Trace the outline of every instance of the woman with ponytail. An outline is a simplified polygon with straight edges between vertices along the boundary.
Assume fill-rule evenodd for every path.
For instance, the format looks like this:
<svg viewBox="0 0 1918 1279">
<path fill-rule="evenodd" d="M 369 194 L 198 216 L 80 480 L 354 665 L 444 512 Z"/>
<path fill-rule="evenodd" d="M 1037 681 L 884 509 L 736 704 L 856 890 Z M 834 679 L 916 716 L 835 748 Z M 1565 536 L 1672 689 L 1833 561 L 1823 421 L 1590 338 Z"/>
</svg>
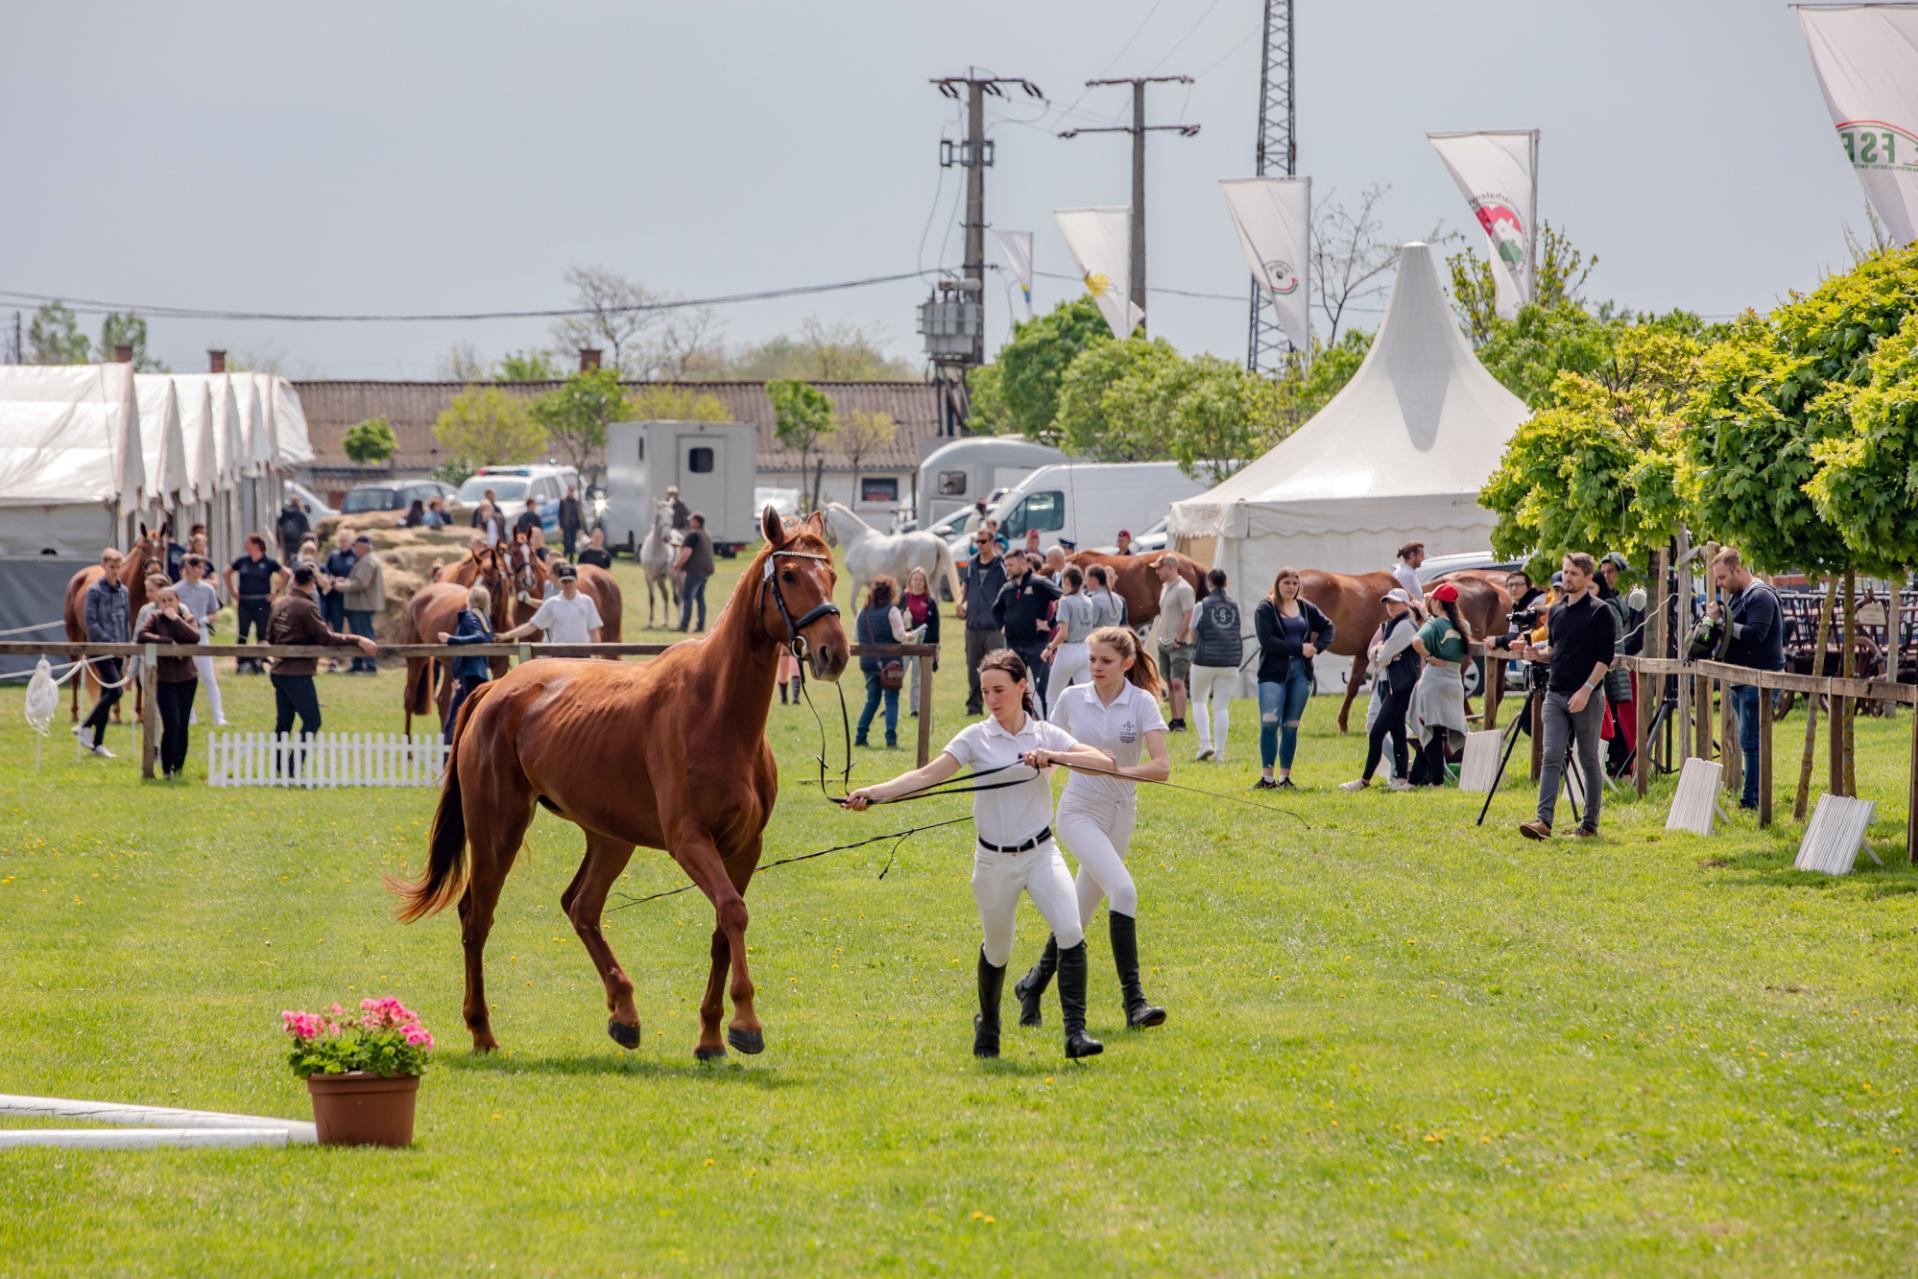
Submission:
<svg viewBox="0 0 1918 1279">
<path fill-rule="evenodd" d="M 1075 883 L 1080 929 L 1088 924 L 1101 899 L 1109 898 L 1109 930 L 1127 1024 L 1133 1028 L 1157 1027 L 1166 1021 L 1166 1011 L 1149 1003 L 1142 991 L 1137 943 L 1138 892 L 1125 864 L 1136 819 L 1136 780 L 1163 781 L 1171 775 L 1164 735 L 1167 728 L 1158 705 L 1159 678 L 1152 662 L 1129 627 L 1107 626 L 1090 633 L 1088 643 L 1092 682 L 1067 689 L 1053 700 L 1052 723 L 1106 758 L 1097 771 L 1072 771 L 1061 797 L 1056 820 L 1060 837 L 1080 864 Z M 1013 988 L 1021 1006 L 1020 1025 L 1040 1025 L 1043 993 L 1056 967 L 1060 971 L 1064 1001 L 1062 956 L 1056 936 L 1049 940 L 1038 962 Z"/>
<path fill-rule="evenodd" d="M 1412 716 L 1419 754 L 1411 769 L 1411 784 L 1436 786 L 1444 784 L 1446 749 L 1450 735 L 1457 734 L 1461 745 L 1468 731 L 1462 670 L 1473 638 L 1461 611 L 1457 586 L 1443 582 L 1430 594 L 1431 616 L 1414 638 L 1411 646 L 1427 664 L 1413 691 Z"/>
<path fill-rule="evenodd" d="M 987 654 L 979 664 L 980 688 L 989 716 L 958 732 L 936 759 L 889 781 L 853 791 L 844 802 L 847 810 L 857 811 L 934 786 L 955 776 L 963 765 L 976 774 L 1005 771 L 974 790 L 973 818 L 977 834 L 971 882 L 984 933 L 977 964 L 979 1012 L 975 1018 L 974 1056 L 989 1058 L 999 1056 L 1001 999 L 1007 964 L 1013 948 L 1017 900 L 1023 891 L 1032 901 L 1056 937 L 1066 1056 L 1073 1059 L 1099 1054 L 1103 1045 L 1085 1033 L 1086 949 L 1074 885 L 1053 838 L 1050 766 L 1061 763 L 1108 770 L 1113 762 L 1104 753 L 1079 744 L 1065 731 L 1037 717 L 1025 663 L 1013 650 L 1001 649 Z"/>
</svg>

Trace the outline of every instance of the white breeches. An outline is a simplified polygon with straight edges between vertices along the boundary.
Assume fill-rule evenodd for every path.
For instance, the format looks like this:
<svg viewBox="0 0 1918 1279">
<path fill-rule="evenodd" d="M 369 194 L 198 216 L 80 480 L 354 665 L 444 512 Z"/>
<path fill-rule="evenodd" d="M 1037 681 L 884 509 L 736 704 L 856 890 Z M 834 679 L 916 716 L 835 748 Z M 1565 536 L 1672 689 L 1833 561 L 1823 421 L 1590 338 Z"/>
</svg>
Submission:
<svg viewBox="0 0 1918 1279">
<path fill-rule="evenodd" d="M 1086 800 L 1067 793 L 1060 801 L 1055 822 L 1060 837 L 1080 865 L 1075 884 L 1080 929 L 1089 921 L 1101 899 L 1109 897 L 1113 912 L 1136 917 L 1139 899 L 1135 885 L 1124 863 L 1136 818 L 1136 802 L 1119 803 L 1101 799 Z"/>
<path fill-rule="evenodd" d="M 201 687 L 208 696 L 213 717 L 216 724 L 225 719 L 214 659 L 210 656 L 202 656 L 196 655 L 193 659 Z"/>
<path fill-rule="evenodd" d="M 1048 693 L 1053 705 L 1047 707 L 1048 715 L 1057 703 L 1057 699 L 1065 689 L 1075 683 L 1090 682 L 1088 645 L 1083 642 L 1067 642 L 1059 645 L 1051 662 L 1048 679 Z"/>
<path fill-rule="evenodd" d="M 1200 746 L 1209 750 L 1215 744 L 1207 706 L 1217 718 L 1217 752 L 1222 758 L 1229 735 L 1229 704 L 1238 680 L 1237 667 L 1195 666 L 1191 669 L 1191 691 L 1193 710 Z"/>
<path fill-rule="evenodd" d="M 984 954 L 987 962 L 997 967 L 1008 963 L 1014 945 L 1017 900 L 1022 890 L 1029 896 L 1062 948 L 1077 946 L 1083 939 L 1083 930 L 1074 894 L 1074 884 L 1055 841 L 1049 839 L 1035 849 L 1020 853 L 997 853 L 975 843 L 975 860 L 971 882 L 982 925 Z"/>
</svg>

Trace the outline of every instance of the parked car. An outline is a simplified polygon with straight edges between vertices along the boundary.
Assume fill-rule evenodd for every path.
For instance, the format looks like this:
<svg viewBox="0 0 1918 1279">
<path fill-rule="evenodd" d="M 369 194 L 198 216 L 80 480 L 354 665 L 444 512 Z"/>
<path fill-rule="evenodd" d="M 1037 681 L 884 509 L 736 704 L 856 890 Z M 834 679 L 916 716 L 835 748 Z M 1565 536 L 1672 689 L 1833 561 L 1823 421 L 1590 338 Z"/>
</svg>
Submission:
<svg viewBox="0 0 1918 1279">
<path fill-rule="evenodd" d="M 510 527 L 523 511 L 529 497 L 538 497 L 542 529 L 550 542 L 559 535 L 559 504 L 569 486 L 582 498 L 582 522 L 589 525 L 588 513 L 594 508 L 584 497 L 586 490 L 573 466 L 524 464 L 483 466 L 464 482 L 457 491 L 457 501 L 471 509 L 485 500 L 486 490 L 492 490 Z"/>
<path fill-rule="evenodd" d="M 295 481 L 289 480 L 284 482 L 285 495 L 298 499 L 312 523 L 338 516 L 340 512 L 328 504 L 316 493 L 308 487 Z"/>
<path fill-rule="evenodd" d="M 426 502 L 438 496 L 444 504 L 455 499 L 455 491 L 452 486 L 436 480 L 418 479 L 368 483 L 355 486 L 345 495 L 339 514 L 351 515 L 385 512 L 405 512 L 415 499 Z"/>
<path fill-rule="evenodd" d="M 1131 553 L 1136 555 L 1160 552 L 1167 548 L 1169 540 L 1168 530 L 1169 514 L 1132 537 Z M 1095 548 L 1099 553 L 1117 554 L 1117 548 L 1114 544 Z"/>
</svg>

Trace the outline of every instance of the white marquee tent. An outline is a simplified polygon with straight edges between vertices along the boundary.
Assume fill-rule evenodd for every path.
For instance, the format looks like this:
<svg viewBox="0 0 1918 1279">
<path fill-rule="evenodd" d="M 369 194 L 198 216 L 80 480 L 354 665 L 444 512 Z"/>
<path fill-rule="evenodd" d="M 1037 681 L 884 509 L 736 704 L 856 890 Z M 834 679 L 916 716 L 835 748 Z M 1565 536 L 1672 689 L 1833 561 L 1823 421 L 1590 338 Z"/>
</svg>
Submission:
<svg viewBox="0 0 1918 1279">
<path fill-rule="evenodd" d="M 96 555 L 104 544 L 120 541 L 147 502 L 146 469 L 132 367 L 125 364 L 0 367 L 0 555 Z"/>
<path fill-rule="evenodd" d="M 194 483 L 188 464 L 179 399 L 173 379 L 166 374 L 136 374 L 134 379 L 145 476 L 145 491 L 149 505 L 170 512 L 191 499 Z"/>
<path fill-rule="evenodd" d="M 1415 241 L 1402 247 L 1396 283 L 1384 319 L 1368 355 L 1351 380 L 1321 411 L 1277 446 L 1208 492 L 1172 505 L 1169 532 L 1203 560 L 1205 543 L 1212 543 L 1211 564 L 1225 570 L 1242 600 L 1261 597 L 1282 565 L 1342 572 L 1377 571 L 1391 567 L 1396 549 L 1407 541 L 1425 540 L 1432 555 L 1484 549 L 1495 519 L 1476 499 L 1529 409 L 1480 365 L 1454 321 L 1429 246 Z"/>
</svg>

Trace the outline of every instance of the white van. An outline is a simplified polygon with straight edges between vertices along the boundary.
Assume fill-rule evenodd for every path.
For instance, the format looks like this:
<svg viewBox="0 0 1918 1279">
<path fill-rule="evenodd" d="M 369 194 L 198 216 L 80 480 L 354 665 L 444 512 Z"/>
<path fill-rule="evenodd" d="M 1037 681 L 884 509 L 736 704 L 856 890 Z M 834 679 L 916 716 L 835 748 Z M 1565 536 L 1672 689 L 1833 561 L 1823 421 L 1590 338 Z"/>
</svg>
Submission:
<svg viewBox="0 0 1918 1279">
<path fill-rule="evenodd" d="M 1067 461 L 1062 451 L 1015 436 L 978 436 L 953 441 L 931 452 L 920 465 L 918 481 L 917 527 L 928 529 L 945 516 L 971 507 L 977 499 L 1015 485 L 1041 466 Z"/>
<path fill-rule="evenodd" d="M 1021 543 L 1029 530 L 1037 529 L 1044 545 L 1068 539 L 1083 550 L 1114 543 L 1120 530 L 1142 531 L 1168 515 L 1171 504 L 1205 491 L 1210 485 L 1185 475 L 1173 461 L 1129 463 L 1068 463 L 1046 466 L 1036 471 L 1001 499 L 988 513 L 999 521 L 1000 532 L 1012 543 Z M 969 548 L 962 537 L 954 545 L 956 558 L 966 558 Z"/>
</svg>

